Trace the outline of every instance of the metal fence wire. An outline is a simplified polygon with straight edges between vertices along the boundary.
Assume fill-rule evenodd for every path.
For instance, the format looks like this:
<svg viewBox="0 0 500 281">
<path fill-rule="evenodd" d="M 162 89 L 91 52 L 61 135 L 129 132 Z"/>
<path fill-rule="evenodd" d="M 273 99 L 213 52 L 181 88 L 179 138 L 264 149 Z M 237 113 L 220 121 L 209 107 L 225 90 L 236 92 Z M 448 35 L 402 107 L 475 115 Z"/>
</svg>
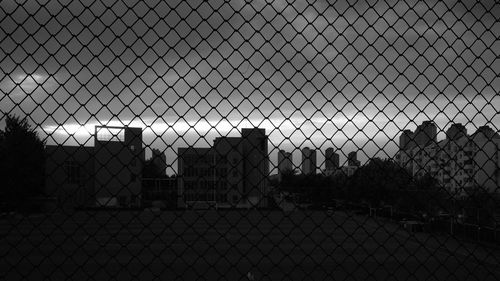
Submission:
<svg viewBox="0 0 500 281">
<path fill-rule="evenodd" d="M 179 280 L 499 280 L 499 245 L 500 119 L 500 3 L 496 1 L 385 1 L 321 0 L 100 1 L 0 0 L 0 271 L 3 280 Z"/>
</svg>

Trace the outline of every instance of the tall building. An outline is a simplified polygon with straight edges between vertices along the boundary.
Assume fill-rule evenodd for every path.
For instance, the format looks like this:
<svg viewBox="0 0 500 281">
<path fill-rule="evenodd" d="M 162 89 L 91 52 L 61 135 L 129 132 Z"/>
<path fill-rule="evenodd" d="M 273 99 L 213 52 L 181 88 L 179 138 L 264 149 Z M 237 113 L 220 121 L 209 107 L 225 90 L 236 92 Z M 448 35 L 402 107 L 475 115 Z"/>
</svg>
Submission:
<svg viewBox="0 0 500 281">
<path fill-rule="evenodd" d="M 417 126 L 417 128 L 414 133 L 410 130 L 404 130 L 400 136 L 399 141 L 399 150 L 396 156 L 396 160 L 401 166 L 405 168 L 412 174 L 414 169 L 414 164 L 412 151 L 417 147 L 421 149 L 419 150 L 426 151 L 423 148 L 437 144 L 437 129 L 435 125 L 432 121 L 424 121 L 421 125 Z"/>
<path fill-rule="evenodd" d="M 315 174 L 316 174 L 317 164 L 316 154 L 316 150 L 305 147 L 302 151 L 302 172 L 304 175 Z"/>
<path fill-rule="evenodd" d="M 437 142 L 437 128 L 433 121 L 425 121 L 420 125 L 418 126 L 413 135 L 413 139 L 417 145 L 421 146 L 419 147 L 424 147 L 432 144 Z"/>
<path fill-rule="evenodd" d="M 331 148 L 327 148 L 325 154 L 325 168 L 328 170 L 334 170 L 339 168 L 339 154 L 334 152 L 334 149 L 330 147 Z"/>
<path fill-rule="evenodd" d="M 400 150 L 407 150 L 412 148 L 415 146 L 414 133 L 410 130 L 404 130 L 400 137 L 399 142 L 400 140 L 400 144 L 399 146 Z"/>
<path fill-rule="evenodd" d="M 325 154 L 325 168 L 324 173 L 326 176 L 330 176 L 335 174 L 335 173 L 339 171 L 339 167 L 340 163 L 339 158 L 339 154 L 333 151 L 335 150 L 331 147 L 326 149 Z"/>
<path fill-rule="evenodd" d="M 291 152 L 287 152 L 281 149 L 278 153 L 278 174 L 281 180 L 281 177 L 284 173 L 293 171 L 293 156 Z"/>
<path fill-rule="evenodd" d="M 480 189 L 490 192 L 499 192 L 498 187 L 500 184 L 500 156 L 499 152 L 500 146 L 500 136 L 488 126 L 482 126 L 473 134 L 469 136 L 465 127 L 460 124 L 454 124 L 447 130 L 446 139 L 437 142 L 432 142 L 426 146 L 418 146 L 405 150 L 399 151 L 396 157 L 397 162 L 408 170 L 414 177 L 421 177 L 427 174 L 437 179 L 440 185 L 451 195 L 455 197 L 465 197 L 475 190 Z"/>
<path fill-rule="evenodd" d="M 475 147 L 473 159 L 472 163 L 475 167 L 474 174 L 475 184 L 481 187 L 488 192 L 493 193 L 500 193 L 500 135 L 488 126 L 482 126 L 477 129 L 477 131 L 470 137 Z"/>
<path fill-rule="evenodd" d="M 158 170 L 161 176 L 165 176 L 166 174 L 166 169 L 167 165 L 166 160 L 166 156 L 161 150 L 152 148 L 152 155 L 151 160 L 153 164 L 154 162 L 155 167 L 159 169 Z"/>
<path fill-rule="evenodd" d="M 410 130 L 404 130 L 400 136 L 399 141 L 399 147 L 401 151 L 413 149 L 417 145 L 424 147 L 430 145 L 437 142 L 437 128 L 435 124 L 431 121 L 424 121 L 421 125 L 417 126 L 417 128 L 414 133 Z M 460 130 L 459 126 L 454 127 L 456 128 L 451 128 L 450 134 L 455 130 Z"/>
<path fill-rule="evenodd" d="M 450 140 L 457 140 L 462 138 L 463 137 L 467 136 L 467 131 L 465 127 L 460 123 L 454 123 L 456 124 L 452 124 L 448 130 L 446 132 L 446 138 Z"/>
<path fill-rule="evenodd" d="M 482 140 L 486 141 L 487 140 L 496 140 L 500 139 L 500 135 L 488 126 L 482 126 L 477 129 L 477 131 L 472 135 L 473 139 Z"/>
<path fill-rule="evenodd" d="M 266 134 L 265 129 L 255 128 L 244 128 L 242 131 L 243 144 L 244 166 L 244 172 L 243 176 L 244 184 L 244 193 L 247 198 L 250 205 L 256 207 L 267 207 L 268 182 L 267 184 L 269 173 L 268 137 Z"/>
<path fill-rule="evenodd" d="M 144 161 L 144 151 L 142 147 L 142 128 L 120 127 L 100 126 L 96 126 L 94 137 L 94 156 L 95 162 L 94 166 L 95 170 L 94 174 L 95 180 L 95 191 L 98 204 L 105 205 L 112 199 L 116 199 L 120 206 L 139 206 L 141 201 L 142 177 L 142 168 Z"/>
<path fill-rule="evenodd" d="M 360 162 L 361 161 L 357 160 L 357 152 L 355 151 L 353 151 L 348 154 L 348 166 L 358 167 L 360 166 Z"/>
<path fill-rule="evenodd" d="M 179 206 L 190 205 L 203 205 L 203 202 L 213 202 L 216 206 L 257 207 L 267 207 L 268 184 L 267 179 L 269 174 L 268 139 L 264 129 L 254 128 L 249 129 L 243 128 L 241 137 L 221 137 L 215 139 L 213 147 L 209 148 L 179 148 L 178 153 L 179 193 L 184 202 L 179 202 Z"/>
</svg>

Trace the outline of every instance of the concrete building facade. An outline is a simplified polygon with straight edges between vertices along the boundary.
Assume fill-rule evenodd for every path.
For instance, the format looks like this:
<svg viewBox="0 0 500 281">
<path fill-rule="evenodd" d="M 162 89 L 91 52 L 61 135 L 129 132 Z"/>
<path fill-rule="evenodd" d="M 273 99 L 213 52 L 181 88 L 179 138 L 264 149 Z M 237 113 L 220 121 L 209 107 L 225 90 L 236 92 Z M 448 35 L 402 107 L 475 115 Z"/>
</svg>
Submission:
<svg viewBox="0 0 500 281">
<path fill-rule="evenodd" d="M 77 207 L 90 206 L 95 204 L 94 175 L 94 147 L 53 145 L 47 145 L 45 148 L 46 155 L 45 172 L 46 170 L 45 187 L 45 192 L 49 197 L 57 199 L 58 206 L 64 209 L 71 209 Z"/>
<path fill-rule="evenodd" d="M 197 206 L 204 207 L 212 205 L 219 207 L 267 207 L 268 182 L 269 170 L 268 139 L 264 129 L 256 128 L 243 128 L 241 137 L 222 137 L 215 139 L 213 147 L 207 148 L 179 148 L 178 155 L 179 191 L 181 201 L 178 206 Z"/>
<path fill-rule="evenodd" d="M 243 179 L 245 184 L 244 189 L 244 195 L 252 207 L 267 207 L 268 205 L 267 199 L 268 189 L 269 164 L 268 145 L 268 137 L 266 134 L 265 129 L 257 128 L 244 128 L 242 131 L 243 145 L 244 165 L 244 170 Z"/>
<path fill-rule="evenodd" d="M 218 197 L 217 203 L 220 205 L 237 206 L 244 204 L 245 186 L 243 179 L 245 166 L 244 159 L 242 138 L 238 137 L 221 137 L 215 139 L 213 148 L 215 160 L 215 175 L 217 183 L 217 191 Z"/>
<path fill-rule="evenodd" d="M 195 208 L 215 205 L 216 200 L 215 185 L 215 178 L 214 167 L 215 167 L 213 150 L 210 148 L 203 148 L 190 147 L 186 148 L 178 148 L 178 195 L 178 207 L 183 208 Z"/>
<path fill-rule="evenodd" d="M 407 151 L 412 149 L 417 146 L 424 147 L 430 145 L 437 142 L 437 128 L 435 124 L 431 121 L 424 121 L 421 125 L 417 126 L 415 132 L 408 130 L 404 130 L 400 136 L 399 141 L 399 147 L 401 151 Z"/>
<path fill-rule="evenodd" d="M 120 127 L 100 126 L 96 126 L 94 137 L 94 152 L 95 184 L 96 196 L 98 204 L 108 204 L 109 200 L 116 199 L 120 206 L 139 206 L 141 201 L 142 179 L 142 168 L 144 161 L 144 150 L 142 147 L 142 128 Z"/>
<path fill-rule="evenodd" d="M 94 147 L 79 146 L 47 145 L 46 150 L 47 155 L 46 166 L 46 190 L 48 194 L 57 197 L 60 207 L 67 208 L 90 206 L 115 206 L 128 207 L 141 205 L 142 173 L 142 168 L 144 161 L 144 152 L 142 146 L 142 128 L 96 126 L 94 136 Z"/>
</svg>

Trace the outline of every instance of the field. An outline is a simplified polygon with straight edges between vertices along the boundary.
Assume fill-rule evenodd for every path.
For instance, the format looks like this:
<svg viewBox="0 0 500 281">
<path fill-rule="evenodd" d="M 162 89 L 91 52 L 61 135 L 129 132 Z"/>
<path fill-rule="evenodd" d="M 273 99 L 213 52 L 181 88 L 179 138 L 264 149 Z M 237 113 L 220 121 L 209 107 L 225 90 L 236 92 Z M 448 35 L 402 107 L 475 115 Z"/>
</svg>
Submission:
<svg viewBox="0 0 500 281">
<path fill-rule="evenodd" d="M 141 212 L 80 212 L 72 215 L 54 214 L 49 216 L 5 218 L 0 221 L 0 269 L 6 280 L 88 280 L 138 280 L 256 280 L 498 280 L 500 276 L 499 260 L 500 252 L 494 248 L 468 243 L 443 236 L 433 236 L 423 233 L 409 233 L 392 223 L 337 211 L 333 214 L 322 211 L 292 212 L 247 210 L 237 211 L 213 211 Z"/>
</svg>

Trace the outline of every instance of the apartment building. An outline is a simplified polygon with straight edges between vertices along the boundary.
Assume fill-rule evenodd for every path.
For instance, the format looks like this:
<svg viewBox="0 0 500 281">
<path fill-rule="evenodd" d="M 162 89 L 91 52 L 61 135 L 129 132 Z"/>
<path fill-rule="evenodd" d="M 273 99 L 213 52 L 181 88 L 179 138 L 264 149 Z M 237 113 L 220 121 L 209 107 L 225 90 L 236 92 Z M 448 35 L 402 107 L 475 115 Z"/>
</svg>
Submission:
<svg viewBox="0 0 500 281">
<path fill-rule="evenodd" d="M 447 190 L 455 198 L 465 197 L 476 189 L 481 188 L 488 192 L 500 192 L 498 188 L 500 183 L 499 162 L 500 136 L 489 127 L 485 126 L 478 128 L 474 134 L 468 135 L 465 127 L 461 124 L 454 124 L 446 131 L 446 139 L 439 141 L 434 140 L 434 129 L 424 135 L 428 137 L 415 140 L 411 139 L 411 131 L 404 131 L 400 138 L 400 150 L 396 157 L 397 162 L 414 176 L 419 177 L 428 174 L 438 180 L 439 184 Z M 435 127 L 426 121 L 425 128 Z"/>
</svg>

